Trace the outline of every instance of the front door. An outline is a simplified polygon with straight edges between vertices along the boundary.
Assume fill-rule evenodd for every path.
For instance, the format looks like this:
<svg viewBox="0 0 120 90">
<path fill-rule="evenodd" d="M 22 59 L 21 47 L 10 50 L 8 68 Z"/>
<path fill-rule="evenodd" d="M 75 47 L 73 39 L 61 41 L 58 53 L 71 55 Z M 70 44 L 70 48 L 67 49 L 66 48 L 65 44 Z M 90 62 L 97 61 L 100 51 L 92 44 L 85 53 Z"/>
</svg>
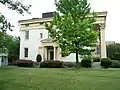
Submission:
<svg viewBox="0 0 120 90">
<path fill-rule="evenodd" d="M 52 51 L 50 51 L 50 60 L 53 60 L 54 58 L 54 52 Z"/>
</svg>

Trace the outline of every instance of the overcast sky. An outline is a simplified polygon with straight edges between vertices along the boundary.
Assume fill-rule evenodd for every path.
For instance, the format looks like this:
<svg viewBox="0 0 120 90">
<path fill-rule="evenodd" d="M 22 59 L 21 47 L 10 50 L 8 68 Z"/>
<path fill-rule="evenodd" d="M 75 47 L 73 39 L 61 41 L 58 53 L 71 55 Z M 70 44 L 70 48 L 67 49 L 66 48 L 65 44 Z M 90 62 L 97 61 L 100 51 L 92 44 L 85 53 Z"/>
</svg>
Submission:
<svg viewBox="0 0 120 90">
<path fill-rule="evenodd" d="M 119 28 L 120 22 L 120 0 L 89 0 L 89 1 L 91 5 L 92 10 L 97 11 L 97 12 L 100 11 L 108 11 L 107 19 L 106 24 L 106 29 L 105 27 L 106 33 L 106 41 L 115 41 L 120 43 L 120 32 Z M 14 30 L 13 32 L 9 32 L 9 34 L 16 36 L 19 36 L 20 35 L 18 23 L 18 20 L 20 20 L 32 18 L 38 17 L 40 18 L 42 13 L 45 12 L 47 12 L 55 10 L 54 0 L 21 0 L 22 2 L 26 4 L 31 4 L 32 6 L 30 10 L 31 12 L 30 16 L 29 14 L 24 14 L 26 15 L 22 16 L 18 14 L 14 11 L 9 10 L 4 6 L 0 4 L 0 13 L 1 11 L 14 26 L 15 24 Z"/>
</svg>

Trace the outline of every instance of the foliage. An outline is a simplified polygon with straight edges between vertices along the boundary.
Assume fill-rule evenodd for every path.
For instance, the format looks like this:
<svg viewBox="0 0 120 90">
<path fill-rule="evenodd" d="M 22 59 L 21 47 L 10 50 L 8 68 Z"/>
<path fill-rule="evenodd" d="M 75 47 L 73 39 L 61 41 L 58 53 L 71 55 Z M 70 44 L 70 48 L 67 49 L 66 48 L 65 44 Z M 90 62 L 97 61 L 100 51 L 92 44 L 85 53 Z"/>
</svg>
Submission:
<svg viewBox="0 0 120 90">
<path fill-rule="evenodd" d="M 4 48 L 7 49 L 8 53 L 8 58 L 9 62 L 12 62 L 12 60 L 15 60 L 19 58 L 19 54 L 20 42 L 20 38 L 18 37 L 14 37 L 5 33 L 1 32 L 0 31 L 1 36 L 0 37 L 0 47 L 3 51 Z M 0 52 L 2 52 L 1 49 Z"/>
<path fill-rule="evenodd" d="M 11 23 L 7 21 L 7 20 L 1 12 L 0 14 L 0 45 L 1 51 L 0 51 L 1 53 L 4 48 L 8 49 L 9 53 L 9 57 L 8 57 L 10 62 L 11 61 L 13 60 L 11 59 L 18 59 L 19 57 L 19 42 L 20 44 L 19 40 L 20 41 L 19 37 L 13 37 L 6 34 L 7 29 L 8 30 L 12 31 L 13 29 L 12 27 L 14 26 L 10 24 Z M 17 0 L 18 1 L 10 0 L 0 0 L 0 4 L 5 6 L 12 10 L 16 10 L 18 13 L 24 15 L 25 11 L 26 13 L 30 13 L 29 11 L 29 7 L 30 9 L 31 5 L 25 5 L 21 3 L 21 2 Z"/>
<path fill-rule="evenodd" d="M 93 60 L 93 62 L 100 62 L 101 58 L 100 60 L 100 57 L 94 57 Z"/>
<path fill-rule="evenodd" d="M 92 65 L 91 66 L 92 62 L 90 58 L 84 58 L 81 62 L 81 66 L 86 68 L 90 68 Z"/>
<path fill-rule="evenodd" d="M 75 63 L 71 62 L 63 62 L 63 67 L 66 68 L 72 68 L 76 66 Z"/>
<path fill-rule="evenodd" d="M 45 61 L 40 63 L 40 68 L 62 68 L 62 62 L 60 61 Z"/>
<path fill-rule="evenodd" d="M 41 62 L 42 60 L 42 58 L 40 54 L 38 54 L 36 58 L 37 62 Z"/>
<path fill-rule="evenodd" d="M 27 60 L 22 59 L 14 61 L 14 63 L 13 64 L 20 67 L 33 67 L 33 61 L 31 60 Z"/>
<path fill-rule="evenodd" d="M 114 60 L 112 60 L 112 64 L 111 67 L 114 68 L 120 68 L 120 61 Z"/>
<path fill-rule="evenodd" d="M 112 44 L 107 46 L 107 56 L 113 60 L 119 60 L 120 62 L 120 44 L 115 43 L 117 44 Z"/>
<path fill-rule="evenodd" d="M 16 10 L 18 13 L 23 15 L 25 12 L 30 13 L 29 11 L 29 7 L 30 9 L 31 5 L 25 5 L 21 3 L 21 2 L 17 0 L 18 1 L 10 0 L 0 0 L 0 4 L 2 4 L 12 10 Z M 10 30 L 12 30 L 12 26 L 13 27 L 10 23 L 10 22 L 7 21 L 2 13 L 0 13 L 0 32 L 5 32 L 9 29 Z"/>
<path fill-rule="evenodd" d="M 110 67 L 112 63 L 111 59 L 107 58 L 102 58 L 101 61 L 101 66 L 104 68 L 109 68 Z"/>
<path fill-rule="evenodd" d="M 92 50 L 93 52 L 94 50 L 90 48 L 93 47 L 95 42 L 97 41 L 98 33 L 94 30 L 95 14 L 93 13 L 90 14 L 90 9 L 91 11 L 90 4 L 86 1 L 88 0 L 60 0 L 58 1 L 60 2 L 56 3 L 57 9 L 57 11 L 56 11 L 52 22 L 48 24 L 46 22 L 46 29 L 49 30 L 50 34 L 50 35 L 54 40 L 58 42 L 62 50 L 61 54 L 62 53 L 65 56 L 69 55 L 71 53 L 76 53 L 76 61 L 78 64 L 78 55 L 87 55 L 91 54 Z M 92 16 L 89 16 L 90 15 Z"/>
</svg>

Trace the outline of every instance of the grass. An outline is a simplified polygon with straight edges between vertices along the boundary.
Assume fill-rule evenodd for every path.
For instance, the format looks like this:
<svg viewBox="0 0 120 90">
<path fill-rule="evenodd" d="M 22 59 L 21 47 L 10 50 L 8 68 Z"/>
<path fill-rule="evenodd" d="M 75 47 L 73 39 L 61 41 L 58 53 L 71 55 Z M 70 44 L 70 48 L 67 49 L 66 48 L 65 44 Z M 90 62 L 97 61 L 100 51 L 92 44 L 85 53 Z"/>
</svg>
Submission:
<svg viewBox="0 0 120 90">
<path fill-rule="evenodd" d="M 120 70 L 115 70 L 109 69 L 111 70 L 93 69 L 81 69 L 77 70 L 69 69 L 49 69 L 31 68 L 27 68 L 9 67 L 3 67 L 5 68 L 0 68 L 0 90 L 120 90 Z"/>
</svg>

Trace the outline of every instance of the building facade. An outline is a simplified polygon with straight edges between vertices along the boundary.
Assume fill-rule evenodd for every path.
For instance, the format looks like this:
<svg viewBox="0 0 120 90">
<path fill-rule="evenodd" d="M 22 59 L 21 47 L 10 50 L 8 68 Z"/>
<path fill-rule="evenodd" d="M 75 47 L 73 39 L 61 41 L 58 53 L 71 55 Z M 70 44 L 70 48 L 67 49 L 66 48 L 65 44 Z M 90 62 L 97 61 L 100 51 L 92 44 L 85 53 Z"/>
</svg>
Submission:
<svg viewBox="0 0 120 90">
<path fill-rule="evenodd" d="M 19 21 L 20 29 L 20 59 L 32 60 L 36 61 L 36 57 L 39 53 L 42 57 L 42 61 L 47 60 L 58 60 L 62 61 L 75 62 L 76 58 L 75 57 L 75 53 L 71 53 L 70 55 L 66 57 L 62 57 L 61 52 L 61 50 L 58 43 L 53 42 L 51 38 L 50 39 L 48 30 L 45 29 L 45 27 L 44 23 L 47 22 L 49 23 L 53 18 L 51 17 L 52 15 L 51 11 L 50 13 L 46 13 L 46 14 L 44 13 L 42 18 L 34 18 L 26 20 L 21 20 Z M 105 34 L 105 24 L 106 20 L 107 12 L 98 12 L 96 13 L 98 17 L 97 16 L 95 24 L 101 26 L 99 27 L 100 31 L 100 35 L 101 39 L 100 44 L 101 45 L 100 50 L 100 54 L 102 58 L 105 58 L 106 56 L 106 51 Z M 97 56 L 97 53 L 93 53 L 93 55 Z M 95 49 L 97 50 L 96 46 Z"/>
</svg>

